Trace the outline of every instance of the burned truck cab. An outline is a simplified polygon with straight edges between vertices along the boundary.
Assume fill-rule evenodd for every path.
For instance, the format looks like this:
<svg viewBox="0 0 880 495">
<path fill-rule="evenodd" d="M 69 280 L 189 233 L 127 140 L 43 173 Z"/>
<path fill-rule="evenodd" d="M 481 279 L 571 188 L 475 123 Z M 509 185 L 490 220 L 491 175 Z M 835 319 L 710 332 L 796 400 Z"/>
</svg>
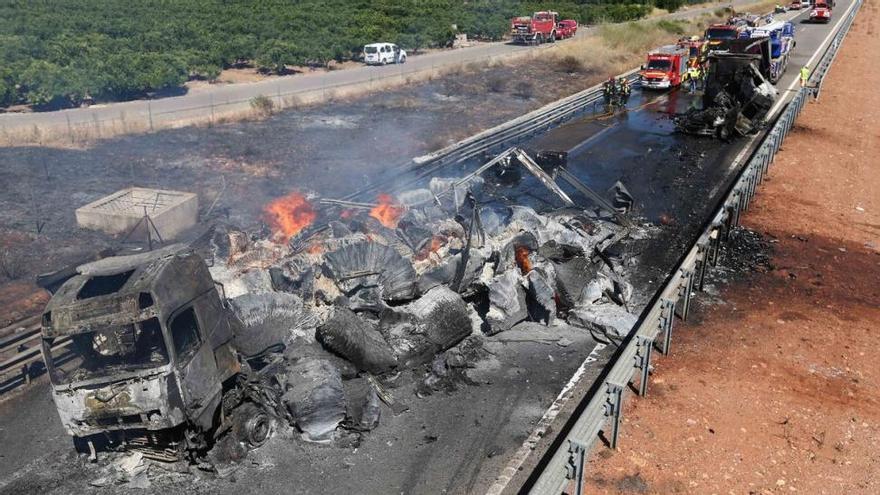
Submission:
<svg viewBox="0 0 880 495">
<path fill-rule="evenodd" d="M 76 438 L 87 439 L 95 435 L 134 438 L 158 431 L 180 429 L 192 442 L 211 429 L 222 397 L 224 384 L 240 371 L 240 364 L 230 344 L 234 331 L 223 302 L 204 261 L 195 253 L 167 251 L 110 258 L 80 266 L 77 274 L 65 282 L 51 299 L 42 316 L 42 347 L 55 402 L 64 428 Z"/>
</svg>

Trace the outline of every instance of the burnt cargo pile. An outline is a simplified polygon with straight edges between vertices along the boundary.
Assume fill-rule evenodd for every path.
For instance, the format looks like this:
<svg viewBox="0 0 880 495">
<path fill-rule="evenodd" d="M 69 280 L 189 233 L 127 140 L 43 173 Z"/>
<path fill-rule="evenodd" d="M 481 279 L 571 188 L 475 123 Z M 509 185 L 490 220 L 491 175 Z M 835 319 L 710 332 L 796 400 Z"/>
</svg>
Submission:
<svg viewBox="0 0 880 495">
<path fill-rule="evenodd" d="M 265 206 L 266 222 L 251 232 L 220 225 L 188 246 L 174 245 L 138 255 L 110 258 L 83 265 L 58 290 L 43 315 L 44 350 L 51 364 L 56 350 L 69 347 L 75 357 L 49 369 L 54 398 L 64 426 L 93 460 L 102 448 L 138 451 L 140 455 L 162 461 L 188 460 L 221 470 L 267 440 L 276 425 L 294 426 L 304 441 L 346 443 L 381 424 L 382 411 L 403 414 L 411 397 L 453 391 L 459 386 L 477 383 L 480 361 L 497 359 L 484 348 L 484 343 L 526 321 L 553 327 L 569 324 L 589 332 L 595 340 L 616 339 L 629 332 L 637 317 L 629 312 L 633 291 L 625 276 L 632 261 L 620 241 L 644 234 L 625 215 L 634 201 L 620 182 L 604 195 L 593 192 L 566 168 L 564 153 L 541 153 L 536 161 L 521 149 L 511 148 L 467 175 L 427 178 L 421 186 L 378 196 L 376 203 L 360 203 L 291 193 Z"/>
<path fill-rule="evenodd" d="M 475 172 L 462 177 L 433 177 L 422 186 L 392 194 L 379 194 L 377 203 L 358 203 L 292 193 L 266 206 L 267 229 L 251 235 L 231 228 L 219 228 L 212 240 L 215 260 L 211 275 L 222 283 L 243 326 L 236 340 L 239 349 L 252 355 L 276 353 L 288 364 L 284 400 L 305 440 L 324 441 L 333 438 L 339 426 L 362 431 L 380 424 L 374 393 L 393 408 L 400 406 L 383 387 L 384 381 L 412 369 L 419 377 L 419 394 L 444 389 L 455 376 L 466 384 L 468 369 L 479 356 L 482 341 L 528 320 L 552 326 L 567 323 L 613 339 L 628 332 L 637 318 L 626 309 L 633 291 L 622 275 L 628 260 L 613 248 L 624 238 L 638 233 L 613 206 L 626 210 L 633 202 L 621 184 L 613 190 L 609 201 L 597 194 L 594 201 L 566 193 L 549 173 L 522 151 L 513 149 L 501 154 Z M 353 399 L 344 393 L 346 381 L 369 378 L 370 393 Z M 601 202 L 606 208 L 578 206 L 573 197 L 589 206 Z"/>
</svg>

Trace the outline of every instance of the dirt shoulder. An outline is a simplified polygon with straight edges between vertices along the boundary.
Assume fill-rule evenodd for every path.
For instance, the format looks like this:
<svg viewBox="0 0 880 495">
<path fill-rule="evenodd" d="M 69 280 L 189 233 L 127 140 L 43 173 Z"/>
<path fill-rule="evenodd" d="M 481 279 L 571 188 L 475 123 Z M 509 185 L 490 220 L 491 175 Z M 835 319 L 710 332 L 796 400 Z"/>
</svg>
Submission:
<svg viewBox="0 0 880 495">
<path fill-rule="evenodd" d="M 880 77 L 880 39 L 875 32 L 880 21 L 875 3 L 865 4 L 824 86 L 820 101 L 809 104 L 743 222 L 745 226 L 762 234 L 773 250 L 769 272 L 750 275 L 723 288 L 718 296 L 700 295 L 699 300 L 715 299 L 715 304 L 701 304 L 690 323 L 678 327 L 671 357 L 657 359 L 648 398 L 629 400 L 625 408 L 620 448 L 617 452 L 599 449 L 588 465 L 590 493 L 832 493 L 871 494 L 880 492 L 880 351 L 875 344 L 880 312 L 880 182 L 874 166 L 880 153 L 880 139 L 868 126 L 880 97 L 870 86 L 851 83 Z"/>
</svg>

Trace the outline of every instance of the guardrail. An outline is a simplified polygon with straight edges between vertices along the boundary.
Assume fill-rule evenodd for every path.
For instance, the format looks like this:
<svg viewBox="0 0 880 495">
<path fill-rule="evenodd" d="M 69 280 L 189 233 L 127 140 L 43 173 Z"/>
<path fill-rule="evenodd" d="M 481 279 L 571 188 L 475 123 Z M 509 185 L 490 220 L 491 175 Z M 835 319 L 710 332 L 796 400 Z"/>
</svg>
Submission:
<svg viewBox="0 0 880 495">
<path fill-rule="evenodd" d="M 444 166 L 463 162 L 483 154 L 498 152 L 563 123 L 591 109 L 595 113 L 598 104 L 604 101 L 603 84 L 597 84 L 587 89 L 556 101 L 538 109 L 462 140 L 442 149 L 390 168 L 393 173 L 404 171 L 413 171 L 415 166 L 416 173 L 403 180 L 394 180 L 392 188 L 383 180 L 342 198 L 350 200 L 363 197 L 384 187 L 386 192 L 392 192 L 404 189 L 431 175 Z M 640 86 L 637 68 L 614 77 L 627 79 L 634 89 Z"/>
<path fill-rule="evenodd" d="M 33 378 L 40 376 L 46 369 L 41 350 L 41 344 L 40 340 L 41 330 L 39 316 L 32 316 L 0 330 L 0 373 L 0 394 L 6 393 L 22 385 L 29 384 Z M 73 353 L 66 349 L 73 341 L 68 337 L 63 337 L 53 342 L 52 353 L 55 358 L 54 364 L 58 366 L 64 364 L 73 357 Z"/>
<path fill-rule="evenodd" d="M 781 145 L 808 99 L 818 95 L 823 81 L 862 3 L 857 0 L 822 55 L 810 78 L 811 85 L 799 89 L 757 147 L 724 198 L 715 215 L 708 221 L 699 237 L 641 316 L 637 325 L 624 340 L 603 373 L 577 407 L 548 450 L 519 490 L 523 493 L 557 495 L 574 482 L 573 493 L 583 493 L 584 461 L 607 424 L 611 428 L 605 435 L 610 447 L 616 449 L 625 390 L 631 384 L 638 383 L 637 395 L 646 396 L 654 347 L 664 354 L 669 354 L 675 319 L 686 320 L 694 290 L 701 290 L 708 266 L 716 266 L 720 244 L 739 223 L 740 214 L 747 209 Z M 508 468 L 488 492 L 494 494 L 503 492 L 517 471 Z"/>
<path fill-rule="evenodd" d="M 39 315 L 25 319 L 0 329 L 0 393 L 3 393 L 19 385 L 30 382 L 31 378 L 43 369 L 40 348 L 40 326 Z"/>
</svg>

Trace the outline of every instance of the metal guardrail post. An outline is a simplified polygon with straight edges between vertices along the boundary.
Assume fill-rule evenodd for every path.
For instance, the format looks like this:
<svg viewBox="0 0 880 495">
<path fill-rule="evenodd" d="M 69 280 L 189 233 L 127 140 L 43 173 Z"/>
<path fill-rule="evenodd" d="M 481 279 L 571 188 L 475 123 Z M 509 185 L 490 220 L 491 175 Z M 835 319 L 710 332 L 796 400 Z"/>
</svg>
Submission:
<svg viewBox="0 0 880 495">
<path fill-rule="evenodd" d="M 708 235 L 709 240 L 710 238 L 711 258 L 711 263 L 713 267 L 717 267 L 720 249 L 721 240 L 722 234 L 721 235 L 722 224 L 713 224 Z"/>
<path fill-rule="evenodd" d="M 610 449 L 616 450 L 619 438 L 620 424 L 622 412 L 622 399 L 623 385 L 608 382 L 607 387 L 606 411 L 605 413 L 607 417 L 611 417 L 611 433 L 608 439 Z"/>
<path fill-rule="evenodd" d="M 639 335 L 637 344 L 638 348 L 635 360 L 635 367 L 640 370 L 640 379 L 638 391 L 639 396 L 645 397 L 647 394 L 648 385 L 651 368 L 651 361 L 654 342 L 654 338 L 643 335 Z"/>
<path fill-rule="evenodd" d="M 698 243 L 697 268 L 699 274 L 697 286 L 696 285 L 698 291 L 702 292 L 704 287 L 704 282 L 708 267 L 712 244 L 708 239 L 707 241 Z"/>
<path fill-rule="evenodd" d="M 669 355 L 674 325 L 675 310 L 676 302 L 670 299 L 664 299 L 661 303 L 660 327 L 663 339 L 663 343 L 661 351 L 663 355 Z"/>
<path fill-rule="evenodd" d="M 690 300 L 692 295 L 694 283 L 694 268 L 686 269 L 682 268 L 682 286 L 680 287 L 681 293 L 680 302 L 681 300 L 681 308 L 679 315 L 682 321 L 687 321 L 690 307 Z"/>
<path fill-rule="evenodd" d="M 584 492 L 584 480 L 586 456 L 589 451 L 589 445 L 570 438 L 569 443 L 569 448 L 570 458 L 569 463 L 566 467 L 566 479 L 574 480 L 576 484 L 575 495 L 582 495 Z"/>
</svg>

